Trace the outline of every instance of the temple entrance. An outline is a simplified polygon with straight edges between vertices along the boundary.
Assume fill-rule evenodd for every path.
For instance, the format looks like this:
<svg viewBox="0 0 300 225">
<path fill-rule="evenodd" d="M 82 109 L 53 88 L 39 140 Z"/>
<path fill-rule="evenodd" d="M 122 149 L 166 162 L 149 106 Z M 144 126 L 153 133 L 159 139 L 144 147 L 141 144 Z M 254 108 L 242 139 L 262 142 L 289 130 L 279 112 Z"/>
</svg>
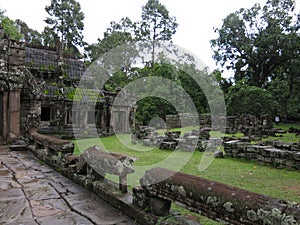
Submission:
<svg viewBox="0 0 300 225">
<path fill-rule="evenodd" d="M 126 113 L 122 111 L 116 111 L 118 112 L 114 112 L 114 128 L 115 132 L 125 132 L 126 122 Z"/>
</svg>

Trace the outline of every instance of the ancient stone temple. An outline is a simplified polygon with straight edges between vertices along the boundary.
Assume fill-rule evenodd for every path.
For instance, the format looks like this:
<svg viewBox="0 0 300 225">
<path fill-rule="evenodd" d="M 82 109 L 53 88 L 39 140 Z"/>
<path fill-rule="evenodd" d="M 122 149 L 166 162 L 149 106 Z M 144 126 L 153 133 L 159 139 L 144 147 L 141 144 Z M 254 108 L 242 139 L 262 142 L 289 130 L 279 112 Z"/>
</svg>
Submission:
<svg viewBox="0 0 300 225">
<path fill-rule="evenodd" d="M 95 96 L 95 90 L 90 89 L 80 89 L 76 88 L 79 82 L 81 82 L 83 77 L 87 87 L 92 83 L 88 76 L 84 76 L 86 69 L 82 61 L 62 55 L 58 49 L 42 47 L 43 46 L 32 46 L 9 39 L 2 28 L 0 28 L 0 137 L 2 141 L 6 141 L 24 134 L 32 127 L 41 129 L 39 131 L 50 132 L 64 131 L 75 132 L 88 132 L 90 128 L 96 128 L 99 135 L 106 135 L 114 133 L 115 129 L 122 132 L 129 132 L 132 120 L 133 110 L 131 106 L 127 104 L 113 104 L 115 98 L 121 90 L 111 93 L 101 90 Z M 115 113 L 112 112 L 114 106 Z M 114 121 L 114 118 L 118 120 L 118 122 Z"/>
</svg>

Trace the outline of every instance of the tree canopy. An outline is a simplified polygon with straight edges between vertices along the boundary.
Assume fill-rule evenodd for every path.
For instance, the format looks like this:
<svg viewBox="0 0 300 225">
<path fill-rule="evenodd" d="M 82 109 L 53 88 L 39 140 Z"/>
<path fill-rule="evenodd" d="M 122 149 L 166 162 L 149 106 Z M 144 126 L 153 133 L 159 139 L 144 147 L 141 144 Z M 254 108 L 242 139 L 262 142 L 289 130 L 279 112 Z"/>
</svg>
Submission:
<svg viewBox="0 0 300 225">
<path fill-rule="evenodd" d="M 75 0 L 51 0 L 51 4 L 45 7 L 46 12 L 50 15 L 44 20 L 48 24 L 52 31 L 56 33 L 59 37 L 62 44 L 62 49 L 66 51 L 71 50 L 76 51 L 76 45 L 81 47 L 84 45 L 82 32 L 84 28 L 84 24 L 83 22 L 84 18 L 84 14 L 81 10 L 80 4 Z"/>
<path fill-rule="evenodd" d="M 211 40 L 211 44 L 214 51 L 214 58 L 219 64 L 227 69 L 232 69 L 234 72 L 234 77 L 235 81 L 245 79 L 248 84 L 263 88 L 269 80 L 275 77 L 278 69 L 285 66 L 290 63 L 295 59 L 299 58 L 300 48 L 300 37 L 299 33 L 300 25 L 300 14 L 295 12 L 295 0 L 268 0 L 263 7 L 259 4 L 255 4 L 251 9 L 242 9 L 230 14 L 224 19 L 222 27 L 214 30 L 218 35 L 217 39 Z"/>
<path fill-rule="evenodd" d="M 5 16 L 5 10 L 0 9 L 0 22 L 4 30 L 9 37 L 16 40 L 20 40 L 22 38 L 22 34 L 19 32 L 15 22 L 9 18 L 10 17 Z"/>
</svg>

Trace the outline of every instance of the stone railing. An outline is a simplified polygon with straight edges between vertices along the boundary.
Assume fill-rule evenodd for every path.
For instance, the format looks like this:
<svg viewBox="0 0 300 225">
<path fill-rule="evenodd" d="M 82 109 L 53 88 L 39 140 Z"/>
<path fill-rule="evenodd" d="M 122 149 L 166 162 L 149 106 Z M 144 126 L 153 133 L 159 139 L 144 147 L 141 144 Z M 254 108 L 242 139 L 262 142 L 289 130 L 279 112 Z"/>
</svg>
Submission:
<svg viewBox="0 0 300 225">
<path fill-rule="evenodd" d="M 44 161 L 51 166 L 61 169 L 63 168 L 67 168 L 73 173 L 86 175 L 88 178 L 101 180 L 105 178 L 106 173 L 119 176 L 119 188 L 123 193 L 127 193 L 127 175 L 134 172 L 133 165 L 135 158 L 117 153 L 111 153 L 104 151 L 96 145 L 87 149 L 79 156 L 73 155 L 74 149 L 74 144 L 71 142 L 42 134 L 38 133 L 37 129 L 31 129 L 29 134 L 29 139 L 33 142 L 34 146 L 30 145 L 30 149 L 36 156 Z"/>
<path fill-rule="evenodd" d="M 282 167 L 295 169 L 300 170 L 300 143 L 286 143 L 275 141 L 270 141 L 262 143 L 255 145 L 253 145 L 248 142 L 243 142 L 239 140 L 233 140 L 231 141 L 224 142 L 225 157 L 241 158 L 256 161 L 264 164 L 268 164 L 277 167 Z"/>
<path fill-rule="evenodd" d="M 34 149 L 32 148 L 33 152 L 40 158 L 43 158 L 43 160 L 47 161 L 49 160 L 54 162 L 55 163 L 60 164 L 63 159 L 67 156 L 72 155 L 74 151 L 74 144 L 71 142 L 54 137 L 38 133 L 38 129 L 34 128 L 29 130 L 29 139 L 34 145 Z"/>
<path fill-rule="evenodd" d="M 134 173 L 134 165 L 135 158 L 125 155 L 117 153 L 110 153 L 103 150 L 97 146 L 93 146 L 85 150 L 79 157 L 76 163 L 76 168 L 75 172 L 78 174 L 82 174 L 86 175 L 91 178 L 104 179 L 107 173 L 113 175 L 119 176 L 119 189 L 123 193 L 127 193 L 127 175 L 133 173 Z"/>
<path fill-rule="evenodd" d="M 299 225 L 300 217 L 300 205 L 291 203 L 274 198 L 258 194 L 241 189 L 186 174 L 180 173 L 161 168 L 155 168 L 147 171 L 141 179 L 141 187 L 134 187 L 133 203 L 142 208 L 148 208 L 153 213 L 159 216 L 163 216 L 168 214 L 172 200 L 180 203 L 186 208 L 190 210 L 227 224 L 244 224 L 249 225 L 270 224 L 288 224 Z"/>
</svg>

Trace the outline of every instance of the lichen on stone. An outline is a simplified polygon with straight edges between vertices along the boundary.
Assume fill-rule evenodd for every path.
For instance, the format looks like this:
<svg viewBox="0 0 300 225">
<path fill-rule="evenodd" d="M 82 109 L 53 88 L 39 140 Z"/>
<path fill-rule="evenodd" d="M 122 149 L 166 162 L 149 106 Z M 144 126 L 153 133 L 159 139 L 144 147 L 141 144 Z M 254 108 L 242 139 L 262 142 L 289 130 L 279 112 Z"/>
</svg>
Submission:
<svg viewBox="0 0 300 225">
<path fill-rule="evenodd" d="M 257 221 L 258 219 L 258 217 L 255 211 L 253 210 L 248 210 L 247 212 L 247 216 L 249 220 L 253 221 Z"/>
<path fill-rule="evenodd" d="M 183 196 L 186 196 L 186 192 L 183 186 L 180 186 L 178 189 L 178 193 Z"/>
<path fill-rule="evenodd" d="M 213 196 L 215 197 L 209 196 L 207 198 L 206 204 L 211 205 L 214 207 L 218 206 L 218 201 L 217 197 Z"/>
<path fill-rule="evenodd" d="M 232 206 L 234 205 L 230 202 L 227 202 L 223 204 L 223 206 L 226 210 L 227 211 L 231 213 L 234 212 L 234 208 Z"/>
</svg>

